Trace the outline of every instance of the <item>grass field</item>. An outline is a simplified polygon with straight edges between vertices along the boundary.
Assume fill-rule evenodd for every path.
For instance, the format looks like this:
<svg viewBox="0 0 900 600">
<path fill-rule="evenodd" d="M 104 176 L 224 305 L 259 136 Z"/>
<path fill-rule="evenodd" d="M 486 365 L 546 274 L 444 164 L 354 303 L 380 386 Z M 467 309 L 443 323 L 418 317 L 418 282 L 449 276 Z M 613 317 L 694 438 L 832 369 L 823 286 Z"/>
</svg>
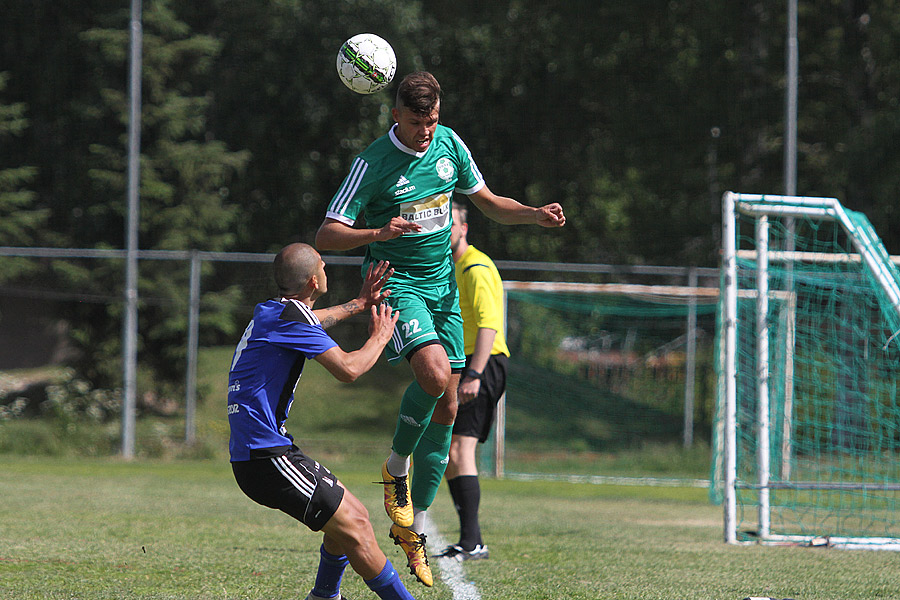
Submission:
<svg viewBox="0 0 900 600">
<path fill-rule="evenodd" d="M 76 446 L 82 430 L 28 422 L 0 422 L 0 511 L 0 599 L 302 599 L 314 581 L 320 537 L 280 513 L 259 507 L 243 496 L 234 483 L 227 462 L 227 426 L 223 415 L 224 372 L 231 350 L 204 351 L 200 384 L 206 398 L 198 415 L 198 443 L 204 450 L 177 448 L 180 421 L 148 420 L 139 426 L 137 461 L 125 462 L 113 457 L 88 457 L 63 449 Z M 482 479 L 482 527 L 491 551 L 491 560 L 463 564 L 464 575 L 484 600 L 713 599 L 738 600 L 750 596 L 804 599 L 855 599 L 900 598 L 900 554 L 789 547 L 728 546 L 722 542 L 721 508 L 708 503 L 706 490 Z M 405 559 L 387 537 L 388 520 L 381 506 L 381 488 L 374 482 L 393 422 L 398 392 L 406 384 L 403 376 L 389 370 L 347 386 L 334 386 L 314 364 L 304 379 L 304 414 L 326 428 L 312 436 L 310 426 L 288 420 L 307 452 L 329 465 L 368 508 L 380 543 L 417 599 L 457 600 L 434 560 L 437 584 L 427 590 L 405 572 Z M 429 514 L 446 541 L 456 541 L 457 520 L 444 485 Z M 11 452 L 37 433 L 55 442 L 56 456 L 34 456 L 35 452 Z M 376 598 L 354 573 L 347 571 L 342 592 L 350 599 Z M 648 467 L 632 454 L 625 459 L 635 474 L 643 474 L 660 457 L 652 456 Z M 604 457 L 613 471 L 619 468 L 616 457 Z"/>
<path fill-rule="evenodd" d="M 46 599 L 179 598 L 302 599 L 313 583 L 319 537 L 279 513 L 253 505 L 234 485 L 227 464 L 217 461 L 122 462 L 110 459 L 42 459 L 4 457 L 0 481 L 0 598 Z M 751 595 L 803 599 L 867 599 L 900 597 L 900 556 L 894 553 L 798 548 L 731 547 L 721 542 L 720 509 L 707 503 L 704 490 L 601 486 L 484 480 L 483 528 L 491 549 L 491 560 L 463 564 L 465 575 L 486 599 L 740 599 Z M 380 491 L 370 472 L 346 471 L 336 467 L 341 478 L 367 505 L 386 554 L 400 568 L 404 559 L 387 538 L 388 521 L 380 506 Z M 430 514 L 446 539 L 455 535 L 455 515 L 443 488 Z M 403 578 L 419 599 L 452 599 L 454 592 L 441 582 L 439 566 L 435 588 L 425 589 L 404 573 Z M 375 598 L 355 574 L 347 573 L 343 590 L 350 599 Z"/>
</svg>

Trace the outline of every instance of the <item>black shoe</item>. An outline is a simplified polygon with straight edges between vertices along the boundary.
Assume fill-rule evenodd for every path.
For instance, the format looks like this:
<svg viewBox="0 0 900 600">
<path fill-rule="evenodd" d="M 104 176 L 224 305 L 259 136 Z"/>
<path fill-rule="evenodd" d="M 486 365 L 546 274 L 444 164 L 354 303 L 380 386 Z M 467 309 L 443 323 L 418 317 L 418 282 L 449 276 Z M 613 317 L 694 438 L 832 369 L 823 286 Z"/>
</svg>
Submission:
<svg viewBox="0 0 900 600">
<path fill-rule="evenodd" d="M 470 560 L 487 559 L 489 556 L 488 546 L 479 544 L 469 551 L 464 549 L 459 545 L 455 544 L 447 547 L 439 554 L 435 555 L 436 558 L 451 558 L 459 562 Z"/>
</svg>

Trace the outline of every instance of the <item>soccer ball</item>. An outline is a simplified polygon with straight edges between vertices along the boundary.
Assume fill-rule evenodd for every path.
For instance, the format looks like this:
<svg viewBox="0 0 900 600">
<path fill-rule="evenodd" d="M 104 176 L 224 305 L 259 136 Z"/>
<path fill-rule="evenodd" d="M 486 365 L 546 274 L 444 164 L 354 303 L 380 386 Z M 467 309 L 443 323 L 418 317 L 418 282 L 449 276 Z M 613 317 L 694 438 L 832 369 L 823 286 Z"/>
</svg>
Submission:
<svg viewBox="0 0 900 600">
<path fill-rule="evenodd" d="M 377 35 L 369 33 L 363 33 L 354 36 L 347 40 L 341 47 L 337 55 L 336 67 L 339 77 L 346 86 L 355 92 L 362 94 L 370 94 L 382 89 L 390 83 L 394 76 L 396 69 L 396 56 L 390 44 Z"/>
</svg>

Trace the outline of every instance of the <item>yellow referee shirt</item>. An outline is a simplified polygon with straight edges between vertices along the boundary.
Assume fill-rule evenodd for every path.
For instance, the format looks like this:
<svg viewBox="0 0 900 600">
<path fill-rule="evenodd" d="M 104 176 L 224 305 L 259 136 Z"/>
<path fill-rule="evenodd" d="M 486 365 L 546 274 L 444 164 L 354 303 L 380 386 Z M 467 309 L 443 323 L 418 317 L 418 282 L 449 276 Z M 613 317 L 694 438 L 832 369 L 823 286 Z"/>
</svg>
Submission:
<svg viewBox="0 0 900 600">
<path fill-rule="evenodd" d="M 471 355 L 474 350 L 478 328 L 489 328 L 497 331 L 491 353 L 492 355 L 501 354 L 509 356 L 504 334 L 505 330 L 502 281 L 495 265 L 487 255 L 470 245 L 454 266 L 459 292 L 460 309 L 464 324 L 464 337 L 465 355 Z"/>
</svg>

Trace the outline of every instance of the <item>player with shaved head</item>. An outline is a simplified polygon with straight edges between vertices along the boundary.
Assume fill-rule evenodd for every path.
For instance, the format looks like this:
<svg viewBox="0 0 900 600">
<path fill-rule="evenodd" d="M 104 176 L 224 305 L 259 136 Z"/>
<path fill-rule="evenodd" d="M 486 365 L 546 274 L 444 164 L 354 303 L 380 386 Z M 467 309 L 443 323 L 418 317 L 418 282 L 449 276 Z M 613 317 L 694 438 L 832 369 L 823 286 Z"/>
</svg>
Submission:
<svg viewBox="0 0 900 600">
<path fill-rule="evenodd" d="M 280 510 L 323 535 L 316 581 L 306 600 L 341 600 L 340 585 L 347 564 L 363 577 L 367 585 L 383 600 L 409 600 L 413 598 L 379 547 L 365 507 L 327 468 L 298 449 L 285 427 L 307 359 L 316 360 L 340 381 L 353 381 L 373 366 L 391 337 L 398 315 L 383 301 L 391 294 L 384 286 L 394 272 L 386 261 L 369 265 L 359 297 L 342 305 L 316 310 L 313 303 L 327 291 L 325 264 L 318 252 L 307 244 L 296 243 L 283 248 L 274 259 L 273 272 L 280 296 L 259 304 L 234 353 L 229 376 L 227 411 L 231 433 L 230 450 L 233 472 L 240 489 L 251 499 L 264 506 Z M 327 326 L 366 310 L 370 312 L 369 337 L 359 350 L 344 352 L 324 330 Z"/>
</svg>

